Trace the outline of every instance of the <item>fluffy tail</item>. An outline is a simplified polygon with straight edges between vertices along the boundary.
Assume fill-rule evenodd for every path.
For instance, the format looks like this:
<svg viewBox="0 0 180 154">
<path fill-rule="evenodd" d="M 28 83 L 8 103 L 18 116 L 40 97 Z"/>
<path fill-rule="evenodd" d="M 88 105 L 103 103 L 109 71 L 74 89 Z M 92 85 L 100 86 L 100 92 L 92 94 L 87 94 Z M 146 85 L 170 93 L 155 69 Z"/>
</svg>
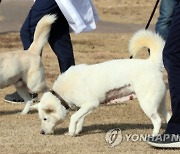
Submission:
<svg viewBox="0 0 180 154">
<path fill-rule="evenodd" d="M 130 55 L 132 58 L 135 57 L 139 50 L 143 48 L 144 47 L 146 47 L 150 49 L 150 55 L 149 60 L 156 64 L 162 64 L 162 51 L 165 43 L 164 41 L 158 34 L 148 30 L 141 30 L 137 32 L 132 36 L 132 37 L 129 43 L 129 51 Z"/>
<path fill-rule="evenodd" d="M 45 16 L 41 18 L 36 27 L 34 35 L 34 39 L 31 45 L 28 50 L 31 52 L 35 54 L 41 55 L 42 49 L 46 42 L 48 41 L 49 33 L 51 29 L 51 25 L 55 22 L 56 18 L 56 15 L 45 15 Z"/>
</svg>

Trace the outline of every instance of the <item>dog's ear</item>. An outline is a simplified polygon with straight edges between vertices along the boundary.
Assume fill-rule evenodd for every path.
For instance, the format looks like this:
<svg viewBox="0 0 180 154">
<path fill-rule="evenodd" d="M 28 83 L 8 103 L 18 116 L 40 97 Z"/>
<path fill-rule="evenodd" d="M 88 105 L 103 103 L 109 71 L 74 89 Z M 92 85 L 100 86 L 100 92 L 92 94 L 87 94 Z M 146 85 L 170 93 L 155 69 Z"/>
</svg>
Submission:
<svg viewBox="0 0 180 154">
<path fill-rule="evenodd" d="M 39 104 L 38 102 L 37 104 L 30 106 L 30 109 L 38 110 Z"/>
<path fill-rule="evenodd" d="M 48 114 L 55 112 L 55 109 L 50 105 L 42 109 L 47 113 Z"/>
</svg>

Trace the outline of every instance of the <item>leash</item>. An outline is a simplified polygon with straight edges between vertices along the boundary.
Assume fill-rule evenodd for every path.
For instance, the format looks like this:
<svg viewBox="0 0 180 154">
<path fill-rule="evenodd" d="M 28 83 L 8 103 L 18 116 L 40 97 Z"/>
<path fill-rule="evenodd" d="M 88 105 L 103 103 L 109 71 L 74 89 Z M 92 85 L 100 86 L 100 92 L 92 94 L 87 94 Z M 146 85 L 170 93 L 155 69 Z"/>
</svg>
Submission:
<svg viewBox="0 0 180 154">
<path fill-rule="evenodd" d="M 152 19 L 156 10 L 160 0 L 157 0 L 154 7 L 150 17 L 145 28 L 146 29 L 148 29 Z"/>
<path fill-rule="evenodd" d="M 148 29 L 152 19 L 156 10 L 160 0 L 157 0 L 154 7 L 149 19 L 146 25 L 145 30 L 147 30 Z M 150 49 L 148 49 L 148 52 L 150 56 Z M 130 59 L 132 58 L 131 56 Z"/>
</svg>

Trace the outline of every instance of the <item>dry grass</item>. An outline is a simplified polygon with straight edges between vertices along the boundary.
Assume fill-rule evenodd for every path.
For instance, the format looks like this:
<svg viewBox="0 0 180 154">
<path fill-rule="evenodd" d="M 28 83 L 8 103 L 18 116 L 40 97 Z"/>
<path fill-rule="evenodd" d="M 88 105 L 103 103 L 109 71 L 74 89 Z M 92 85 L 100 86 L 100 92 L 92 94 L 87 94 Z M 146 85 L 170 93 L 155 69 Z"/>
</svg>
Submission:
<svg viewBox="0 0 180 154">
<path fill-rule="evenodd" d="M 23 105 L 14 105 L 5 103 L 3 100 L 5 94 L 15 91 L 11 85 L 11 87 L 1 90 L 0 99 L 0 148 L 0 153 L 34 153 L 38 154 L 41 153 L 45 154 L 56 153 L 67 153 L 71 154 L 76 153 L 81 154 L 88 153 L 86 154 L 97 153 L 109 153 L 113 154 L 120 153 L 162 153 L 168 154 L 177 153 L 177 150 L 170 150 L 156 149 L 152 148 L 142 141 L 135 142 L 131 141 L 125 141 L 113 148 L 109 148 L 105 140 L 105 133 L 109 130 L 115 128 L 120 128 L 124 137 L 127 134 L 150 134 L 152 131 L 152 125 L 149 119 L 148 119 L 140 108 L 137 100 L 130 101 L 124 104 L 108 106 L 101 106 L 86 118 L 84 128 L 82 135 L 74 138 L 63 135 L 68 130 L 69 118 L 72 113 L 71 111 L 64 122 L 56 127 L 55 135 L 49 136 L 44 136 L 39 134 L 40 128 L 40 123 L 37 112 L 31 112 L 30 114 L 23 116 L 19 115 L 19 112 L 23 109 Z M 93 33 L 86 33 L 78 35 L 71 34 L 74 48 L 76 64 L 85 63 L 91 64 L 118 58 L 128 58 L 129 56 L 127 51 L 128 41 L 132 34 L 114 34 L 107 33 L 103 34 Z M 152 7 L 151 0 L 136 0 L 132 1 L 120 0 L 95 0 L 95 4 L 97 5 L 103 19 L 109 20 L 109 18 L 113 19 L 117 18 L 117 20 L 124 22 L 129 22 L 124 20 L 132 12 L 128 10 L 133 10 L 137 15 L 140 9 L 142 11 L 141 7 L 148 8 Z M 53 82 L 59 74 L 57 59 L 47 44 L 43 53 L 43 62 L 45 66 L 47 82 L 50 87 L 52 86 Z M 19 36 L 19 33 L 0 34 L 0 52 L 13 51 L 22 48 Z M 111 13 L 113 9 L 122 12 L 122 8 L 127 11 L 124 12 L 125 16 L 120 13 L 116 15 Z M 135 23 L 139 23 L 138 16 L 135 14 L 131 21 Z M 147 57 L 146 52 L 142 51 L 139 55 L 139 57 L 143 58 Z M 170 110 L 170 104 L 169 95 L 167 97 L 168 107 Z M 103 13 L 103 7 L 108 10 L 107 14 Z M 165 127 L 164 123 L 161 131 L 162 133 Z M 123 7 L 131 7 L 131 9 L 126 9 Z M 144 19 L 143 15 L 140 19 Z"/>
<path fill-rule="evenodd" d="M 145 24 L 148 20 L 156 1 L 148 0 L 94 0 L 94 2 L 96 5 L 100 16 L 103 20 L 115 22 L 120 23 L 141 24 Z M 158 16 L 158 12 L 157 10 L 152 21 L 152 25 L 153 24 L 155 23 Z"/>
<path fill-rule="evenodd" d="M 4 18 L 1 16 L 0 17 L 0 21 L 3 21 Z"/>
</svg>

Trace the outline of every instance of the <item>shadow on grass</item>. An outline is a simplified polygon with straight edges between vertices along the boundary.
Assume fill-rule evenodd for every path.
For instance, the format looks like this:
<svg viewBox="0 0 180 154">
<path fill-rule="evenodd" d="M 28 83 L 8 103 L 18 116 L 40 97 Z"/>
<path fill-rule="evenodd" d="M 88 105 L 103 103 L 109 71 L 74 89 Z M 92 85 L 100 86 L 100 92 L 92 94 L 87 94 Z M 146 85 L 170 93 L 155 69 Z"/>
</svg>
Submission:
<svg viewBox="0 0 180 154">
<path fill-rule="evenodd" d="M 88 126 L 84 126 L 83 129 L 82 133 L 78 136 L 84 135 L 95 134 L 105 133 L 109 131 L 111 129 L 119 128 L 122 131 L 136 129 L 153 129 L 153 128 L 152 124 L 142 124 L 126 123 L 121 123 L 119 124 L 116 123 L 112 124 L 99 124 Z M 56 129 L 55 131 L 55 135 L 60 135 L 65 134 L 68 130 L 68 128 L 59 128 L 61 129 Z M 161 127 L 163 129 L 167 128 L 166 127 L 166 124 L 163 123 Z"/>
<path fill-rule="evenodd" d="M 11 111 L 7 110 L 5 111 L 0 111 L 0 116 L 7 115 L 20 114 L 21 113 L 23 109 L 21 110 L 17 109 L 19 110 L 9 110 Z M 31 111 L 29 111 L 28 114 L 34 114 L 38 112 L 34 110 L 33 110 Z"/>
</svg>

